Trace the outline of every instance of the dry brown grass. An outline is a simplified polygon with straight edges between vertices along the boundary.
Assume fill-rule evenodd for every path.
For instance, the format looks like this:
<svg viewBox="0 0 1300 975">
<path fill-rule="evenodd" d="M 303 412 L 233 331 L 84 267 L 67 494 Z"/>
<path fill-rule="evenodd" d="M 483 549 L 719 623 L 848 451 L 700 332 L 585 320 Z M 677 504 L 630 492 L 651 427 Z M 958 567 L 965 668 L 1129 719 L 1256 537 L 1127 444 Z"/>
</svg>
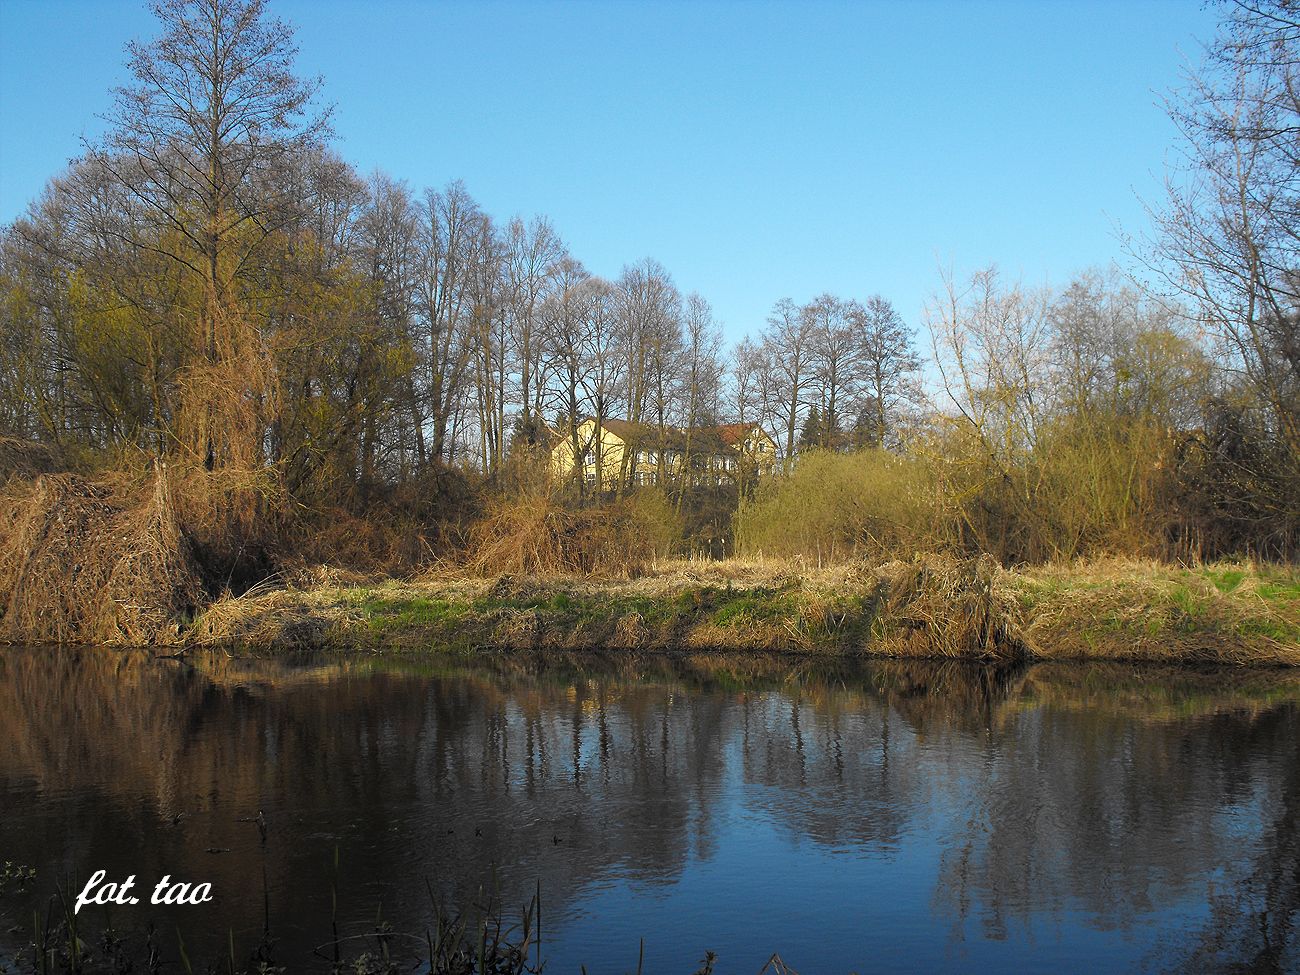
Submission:
<svg viewBox="0 0 1300 975">
<path fill-rule="evenodd" d="M 1187 662 L 1215 662 L 1300 665 L 1300 574 L 1291 569 L 1243 563 L 1219 563 L 1191 568 L 1170 566 L 1153 560 L 1105 559 L 1031 568 L 1015 575 L 1015 593 L 1022 604 L 1039 656 L 1050 658 L 1154 659 Z"/>
<path fill-rule="evenodd" d="M 1095 659 L 1300 665 L 1300 576 L 1295 571 L 1245 565 L 1182 569 L 1146 562 L 1111 560 L 1018 571 L 1003 570 L 990 559 L 961 560 L 919 555 L 908 561 L 845 564 L 822 570 L 774 560 L 659 561 L 637 578 L 615 579 L 578 575 L 467 577 L 454 565 L 443 565 L 411 582 L 350 581 L 323 575 L 324 587 L 225 601 L 205 624 L 204 640 L 238 639 L 267 647 L 302 644 L 304 634 L 321 634 L 328 645 L 576 650 L 753 652 L 760 651 L 990 659 Z M 290 629 L 283 641 L 275 633 L 281 622 Z"/>
<path fill-rule="evenodd" d="M 0 502 L 0 640 L 145 644 L 173 641 L 178 635 L 181 621 L 192 613 L 202 596 L 198 570 L 188 543 L 178 524 L 166 472 L 160 471 L 145 485 L 88 480 L 73 474 L 50 474 L 11 489 Z"/>
<path fill-rule="evenodd" d="M 1015 606 L 995 583 L 997 569 L 988 561 L 920 560 L 877 567 L 846 566 L 800 574 L 791 565 L 659 563 L 638 579 L 604 579 L 578 575 L 546 577 L 503 575 L 491 580 L 458 578 L 445 566 L 414 581 L 300 590 L 267 590 L 221 601 L 199 620 L 190 637 L 200 643 L 231 641 L 264 648 L 312 643 L 399 648 L 482 647 L 524 650 L 629 650 L 843 653 L 1016 659 L 1030 651 Z"/>
<path fill-rule="evenodd" d="M 601 506 L 571 508 L 549 494 L 537 493 L 496 501 L 471 529 L 468 554 L 463 566 L 472 574 L 485 577 L 504 574 L 548 576 L 572 574 L 627 578 L 643 575 L 656 559 L 664 555 L 674 540 L 673 512 L 658 495 L 634 496 Z"/>
<path fill-rule="evenodd" d="M 326 643 L 331 630 L 360 622 L 359 614 L 345 604 L 318 598 L 301 589 L 282 588 L 277 583 L 269 582 L 250 589 L 238 597 L 228 595 L 216 601 L 203 612 L 185 635 L 185 643 L 202 646 L 237 644 L 252 647 L 286 649 L 320 647 Z M 327 588 L 315 590 L 322 594 L 332 591 Z"/>
<path fill-rule="evenodd" d="M 549 499 L 516 500 L 493 511 L 476 527 L 472 559 L 436 562 L 415 579 L 397 583 L 376 567 L 365 571 L 292 562 L 239 597 L 227 592 L 186 628 L 186 619 L 202 600 L 197 563 L 178 520 L 167 477 L 108 482 L 48 474 L 21 491 L 12 486 L 0 509 L 0 639 L 147 643 L 242 644 L 255 647 L 364 646 L 434 649 L 444 646 L 563 650 L 765 651 L 991 659 L 1095 659 L 1300 664 L 1300 575 L 1294 570 L 1242 564 L 1185 569 L 1150 562 L 1112 559 L 1009 571 L 987 558 L 961 560 L 934 554 L 878 564 L 863 560 L 818 568 L 795 559 L 669 560 L 653 537 L 653 519 L 634 507 L 570 510 Z"/>
<path fill-rule="evenodd" d="M 784 559 L 749 556 L 718 560 L 696 559 L 671 559 L 659 560 L 648 566 L 644 574 L 645 578 L 660 584 L 677 585 L 699 584 L 749 586 L 776 586 L 799 583 L 804 580 L 825 583 L 852 572 L 854 568 L 848 564 L 829 568 L 813 568 L 800 557 Z"/>
<path fill-rule="evenodd" d="M 894 561 L 878 567 L 873 572 L 884 584 L 884 641 L 898 644 L 902 653 L 913 647 L 924 654 L 951 657 L 1017 657 L 1032 654 L 1034 646 L 1010 581 L 1010 576 L 990 556 L 964 560 L 932 555 L 915 557 L 911 562 Z"/>
<path fill-rule="evenodd" d="M 0 483 L 12 477 L 30 478 L 59 470 L 61 466 L 56 452 L 46 445 L 13 437 L 0 436 Z"/>
</svg>

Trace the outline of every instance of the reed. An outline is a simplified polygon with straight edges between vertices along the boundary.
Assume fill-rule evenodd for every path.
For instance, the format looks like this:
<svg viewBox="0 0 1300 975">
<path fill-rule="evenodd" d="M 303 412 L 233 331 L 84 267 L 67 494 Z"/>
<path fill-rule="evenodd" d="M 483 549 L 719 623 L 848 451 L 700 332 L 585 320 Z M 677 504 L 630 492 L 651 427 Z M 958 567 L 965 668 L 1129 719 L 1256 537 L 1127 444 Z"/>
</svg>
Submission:
<svg viewBox="0 0 1300 975">
<path fill-rule="evenodd" d="M 87 480 L 72 474 L 48 474 L 22 489 L 10 490 L 0 500 L 0 639 L 57 642 L 96 642 L 134 645 L 174 642 L 181 624 L 202 600 L 202 586 L 192 550 L 177 521 L 168 475 L 161 467 L 143 483 Z"/>
<path fill-rule="evenodd" d="M 504 574 L 548 575 L 574 573 L 630 578 L 642 575 L 655 560 L 668 554 L 681 533 L 680 520 L 661 492 L 644 490 L 612 503 L 595 506 L 574 506 L 543 490 L 494 501 L 484 516 L 471 527 L 465 567 L 472 575 L 489 576 Z"/>
</svg>

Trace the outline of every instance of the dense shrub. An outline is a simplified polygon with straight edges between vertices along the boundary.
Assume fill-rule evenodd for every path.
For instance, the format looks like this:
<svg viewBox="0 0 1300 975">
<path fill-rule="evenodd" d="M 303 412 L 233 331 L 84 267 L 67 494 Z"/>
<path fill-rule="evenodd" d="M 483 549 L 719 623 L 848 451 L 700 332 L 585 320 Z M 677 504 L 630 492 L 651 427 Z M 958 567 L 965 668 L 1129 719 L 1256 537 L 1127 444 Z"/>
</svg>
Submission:
<svg viewBox="0 0 1300 975">
<path fill-rule="evenodd" d="M 824 563 L 855 556 L 895 557 L 939 546 L 944 533 L 938 519 L 937 482 L 925 462 L 878 449 L 846 454 L 817 450 L 803 455 L 790 473 L 761 482 L 752 499 L 743 500 L 735 519 L 736 551 L 743 556 L 802 557 Z"/>
<path fill-rule="evenodd" d="M 640 575 L 655 560 L 670 555 L 681 534 L 680 519 L 668 499 L 659 490 L 643 489 L 615 501 L 592 505 L 573 504 L 545 491 L 491 500 L 484 515 L 470 527 L 466 566 L 479 575 L 588 573 L 628 576 Z"/>
</svg>

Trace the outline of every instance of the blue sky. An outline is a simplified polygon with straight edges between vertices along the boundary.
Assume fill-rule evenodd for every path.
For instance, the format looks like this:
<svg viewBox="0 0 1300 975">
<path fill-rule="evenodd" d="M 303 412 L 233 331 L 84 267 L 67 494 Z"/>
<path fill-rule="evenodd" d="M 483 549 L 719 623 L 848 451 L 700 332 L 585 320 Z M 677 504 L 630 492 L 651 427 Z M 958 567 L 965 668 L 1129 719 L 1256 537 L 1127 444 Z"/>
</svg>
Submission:
<svg viewBox="0 0 1300 975">
<path fill-rule="evenodd" d="M 731 338 L 758 328 L 777 297 L 806 300 L 822 290 L 859 298 L 882 293 L 914 324 L 943 264 L 964 271 L 992 262 L 1032 283 L 1064 281 L 1071 273 L 1124 256 L 1115 227 L 1138 232 L 1148 225 L 1141 199 L 1156 199 L 1177 138 L 1160 102 L 1214 31 L 1219 12 L 1192 2 L 1157 2 L 673 3 L 466 3 L 270 0 L 272 12 L 298 26 L 301 72 L 325 76 L 325 98 L 335 104 L 339 151 L 364 174 L 378 167 L 420 189 L 458 177 L 494 216 L 544 212 L 591 271 L 612 276 L 626 263 L 651 255 L 671 270 L 680 288 L 707 296 Z M 144 3 L 77 0 L 0 0 L 0 222 L 14 219 L 101 125 L 114 86 L 125 81 L 123 44 L 153 31 Z"/>
</svg>

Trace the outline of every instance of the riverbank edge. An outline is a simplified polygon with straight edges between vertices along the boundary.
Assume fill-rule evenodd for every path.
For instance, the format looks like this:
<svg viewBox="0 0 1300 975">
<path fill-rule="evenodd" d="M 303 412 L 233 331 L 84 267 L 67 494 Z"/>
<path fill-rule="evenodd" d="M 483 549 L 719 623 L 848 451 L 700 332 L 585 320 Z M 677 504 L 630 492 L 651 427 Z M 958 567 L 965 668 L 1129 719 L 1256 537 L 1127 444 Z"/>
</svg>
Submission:
<svg viewBox="0 0 1300 975">
<path fill-rule="evenodd" d="M 810 570 L 796 564 L 741 561 L 666 564 L 637 579 L 502 577 L 481 580 L 438 572 L 414 580 L 366 579 L 319 567 L 288 583 L 271 581 L 240 596 L 220 599 L 174 633 L 176 646 L 223 646 L 249 652 L 345 649 L 415 652 L 495 650 L 754 652 L 896 657 L 1052 660 L 1077 659 L 1300 667 L 1300 570 L 1238 562 L 1186 569 L 1145 562 L 1106 561 L 1007 571 L 988 559 L 959 560 L 919 555 L 911 561 Z"/>
</svg>

